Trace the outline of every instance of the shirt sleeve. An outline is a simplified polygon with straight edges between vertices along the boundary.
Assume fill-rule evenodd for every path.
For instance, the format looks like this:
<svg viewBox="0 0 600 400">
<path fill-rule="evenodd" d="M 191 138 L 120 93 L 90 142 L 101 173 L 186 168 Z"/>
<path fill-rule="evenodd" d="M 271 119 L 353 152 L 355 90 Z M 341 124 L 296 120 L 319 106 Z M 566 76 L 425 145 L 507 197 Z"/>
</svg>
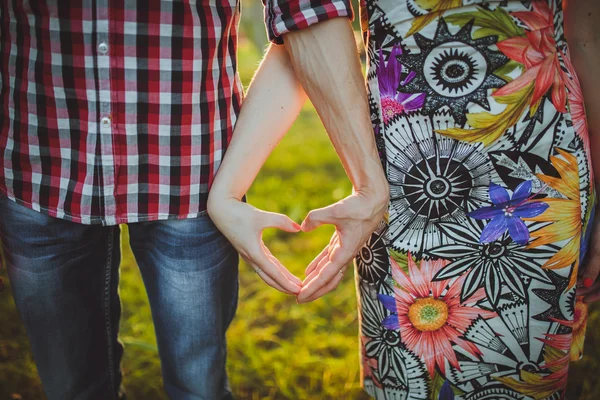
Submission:
<svg viewBox="0 0 600 400">
<path fill-rule="evenodd" d="M 353 18 L 353 12 L 351 4 L 351 0 L 262 0 L 265 7 L 265 21 L 269 40 L 277 44 L 282 44 L 283 40 L 282 35 L 291 31 L 300 30 L 320 22 L 338 17 L 344 17 Z"/>
</svg>

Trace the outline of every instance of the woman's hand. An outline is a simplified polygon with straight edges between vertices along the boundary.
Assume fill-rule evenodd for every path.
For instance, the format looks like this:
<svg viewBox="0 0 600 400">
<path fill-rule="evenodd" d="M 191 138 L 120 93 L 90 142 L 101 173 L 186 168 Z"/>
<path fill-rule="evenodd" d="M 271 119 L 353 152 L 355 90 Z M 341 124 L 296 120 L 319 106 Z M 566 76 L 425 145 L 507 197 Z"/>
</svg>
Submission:
<svg viewBox="0 0 600 400">
<path fill-rule="evenodd" d="M 592 225 L 592 233 L 588 247 L 588 254 L 585 260 L 585 264 L 581 265 L 579 274 L 577 292 L 577 296 L 584 296 L 583 302 L 590 303 L 600 300 L 600 281 L 596 281 L 600 272 L 600 217 L 597 212 L 600 210 L 597 210 L 594 220 L 590 222 Z"/>
<path fill-rule="evenodd" d="M 262 240 L 262 231 L 267 228 L 277 228 L 287 232 L 299 232 L 302 227 L 284 215 L 262 211 L 235 198 L 214 198 L 211 194 L 208 205 L 208 213 L 212 220 L 218 228 L 228 239 L 242 257 L 268 285 L 286 294 L 297 294 L 301 289 L 302 281 L 289 272 L 271 253 Z"/>
<path fill-rule="evenodd" d="M 290 232 L 299 232 L 301 227 L 286 216 L 262 211 L 240 201 L 251 185 L 268 156 L 287 132 L 306 101 L 306 95 L 297 79 L 285 48 L 281 46 L 271 46 L 268 51 L 252 81 L 236 123 L 232 139 L 210 190 L 208 202 L 208 213 L 222 233 L 226 236 L 242 257 L 258 274 L 269 285 L 285 293 L 292 294 L 298 293 L 301 287 L 301 281 L 290 273 L 271 253 L 265 246 L 262 240 L 262 232 L 265 228 L 274 227 Z"/>
<path fill-rule="evenodd" d="M 348 265 L 358 253 L 383 218 L 388 208 L 389 191 L 386 181 L 377 192 L 371 191 L 358 191 L 337 203 L 327 207 L 311 211 L 306 218 L 302 225 L 302 230 L 307 232 L 325 224 L 332 224 L 337 228 L 330 242 L 325 248 L 311 263 L 306 270 L 306 276 L 301 290 L 297 297 L 299 303 L 310 302 L 337 288 Z"/>
</svg>

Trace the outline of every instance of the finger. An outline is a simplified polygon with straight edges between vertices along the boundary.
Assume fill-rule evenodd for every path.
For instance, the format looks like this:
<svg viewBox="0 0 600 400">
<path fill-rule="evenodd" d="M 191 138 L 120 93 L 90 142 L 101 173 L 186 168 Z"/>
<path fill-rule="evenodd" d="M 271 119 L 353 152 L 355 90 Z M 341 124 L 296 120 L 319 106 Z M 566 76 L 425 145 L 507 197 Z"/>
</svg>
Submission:
<svg viewBox="0 0 600 400">
<path fill-rule="evenodd" d="M 262 223 L 261 229 L 270 228 L 276 228 L 284 231 L 293 233 L 301 231 L 301 226 L 292 220 L 287 216 L 283 214 L 273 213 L 271 212 L 261 211 Z"/>
<path fill-rule="evenodd" d="M 317 267 L 322 260 L 327 257 L 329 245 L 327 245 L 315 259 L 314 258 L 305 270 L 305 276 L 307 276 L 311 274 Z"/>
<path fill-rule="evenodd" d="M 594 292 L 589 294 L 584 297 L 583 300 L 584 303 L 588 304 L 596 302 L 600 300 L 600 291 L 596 291 Z"/>
<path fill-rule="evenodd" d="M 600 271 L 600 246 L 594 244 L 600 244 L 600 230 L 598 221 L 595 221 L 591 239 L 591 244 L 588 248 L 588 258 L 581 274 L 579 274 L 578 283 L 581 287 L 588 288 L 592 286 L 596 280 Z"/>
<path fill-rule="evenodd" d="M 309 213 L 302 223 L 301 227 L 304 232 L 308 232 L 313 230 L 322 225 L 327 224 L 335 224 L 337 212 L 337 204 L 335 204 L 322 208 L 313 210 L 309 212 Z"/>
<path fill-rule="evenodd" d="M 578 285 L 576 289 L 576 292 L 577 296 L 586 296 L 586 295 L 600 291 L 600 281 L 594 283 L 591 287 L 586 287 Z"/>
<path fill-rule="evenodd" d="M 281 263 L 278 259 L 273 256 L 269 256 L 269 257 L 274 264 L 278 266 L 279 270 L 283 273 L 288 280 L 296 285 L 300 288 L 302 287 L 302 280 L 294 275 L 284 266 Z"/>
<path fill-rule="evenodd" d="M 293 294 L 295 293 L 291 293 L 286 290 L 280 285 L 273 281 L 269 276 L 265 274 L 259 266 L 253 263 L 250 258 L 246 258 L 242 257 L 247 264 L 251 267 L 258 276 L 270 286 L 276 289 L 277 290 L 287 294 Z"/>
<path fill-rule="evenodd" d="M 305 276 L 309 276 L 319 265 L 324 258 L 328 257 L 330 250 L 331 246 L 335 243 L 337 237 L 337 233 L 334 233 L 331 238 L 329 243 L 322 251 L 309 265 L 306 269 L 305 272 Z"/>
<path fill-rule="evenodd" d="M 323 267 L 329 263 L 334 261 L 332 258 L 333 256 L 338 250 L 340 246 L 339 245 L 340 240 L 336 239 L 331 246 L 327 247 L 327 256 L 322 259 L 314 270 L 308 275 L 304 278 L 304 282 L 301 283 L 303 287 L 307 285 L 319 276 L 319 274 L 323 269 Z M 340 263 L 340 269 L 344 267 L 345 263 Z"/>
<path fill-rule="evenodd" d="M 304 300 L 303 303 L 311 302 L 320 298 L 326 294 L 335 290 L 336 290 L 339 285 L 343 279 L 345 274 L 345 268 L 338 273 L 338 275 L 330 283 L 310 297 Z"/>
<path fill-rule="evenodd" d="M 326 249 L 326 256 L 321 259 L 317 265 L 311 272 L 311 273 L 306 276 L 303 282 L 303 286 L 304 286 L 317 277 L 319 273 L 325 265 L 331 261 L 331 256 L 335 248 L 339 247 L 339 238 L 335 237 L 330 245 Z"/>
<path fill-rule="evenodd" d="M 296 294 L 288 291 L 276 282 L 270 278 L 267 274 L 258 267 L 254 265 L 251 264 L 257 274 L 266 284 L 279 291 L 285 294 L 292 295 Z"/>
<path fill-rule="evenodd" d="M 301 280 L 290 272 L 271 252 L 264 244 L 265 243 L 261 243 L 263 250 L 265 253 L 269 258 L 280 270 L 290 281 L 296 284 L 300 287 L 302 286 L 302 280 Z"/>
<path fill-rule="evenodd" d="M 280 286 L 287 292 L 293 293 L 297 293 L 300 291 L 301 285 L 292 282 L 266 254 L 262 251 L 257 251 L 252 254 L 252 263 L 265 273 L 269 278 Z"/>
<path fill-rule="evenodd" d="M 301 302 L 311 297 L 320 290 L 328 285 L 332 281 L 336 279 L 337 275 L 341 275 L 340 272 L 347 265 L 338 263 L 338 262 L 331 261 L 322 267 L 317 276 L 309 282 L 304 284 L 300 292 L 297 297 L 298 301 Z"/>
<path fill-rule="evenodd" d="M 328 253 L 326 256 L 322 258 L 314 269 L 308 276 L 306 276 L 303 282 L 303 287 L 305 286 L 317 277 L 318 277 L 319 273 L 323 268 L 326 265 L 331 261 L 329 258 Z"/>
</svg>

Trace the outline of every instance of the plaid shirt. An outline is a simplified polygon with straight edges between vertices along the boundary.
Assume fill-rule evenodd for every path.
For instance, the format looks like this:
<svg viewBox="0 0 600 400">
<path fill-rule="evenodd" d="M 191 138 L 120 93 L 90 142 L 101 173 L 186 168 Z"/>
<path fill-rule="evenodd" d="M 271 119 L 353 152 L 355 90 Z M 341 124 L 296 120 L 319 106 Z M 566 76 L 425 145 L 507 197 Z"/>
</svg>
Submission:
<svg viewBox="0 0 600 400">
<path fill-rule="evenodd" d="M 262 0 L 265 7 L 265 17 L 269 39 L 275 43 L 279 44 L 283 43 L 282 35 L 291 31 L 303 29 L 315 23 L 338 17 L 346 17 L 353 18 L 353 12 L 350 0 Z"/>
<path fill-rule="evenodd" d="M 71 0 L 1 0 L 0 9 L 0 190 L 8 197 L 30 208 L 77 223 L 110 225 L 162 219 L 191 218 L 204 213 L 208 190 L 229 142 L 240 106 L 243 91 L 236 69 L 236 53 L 240 4 L 237 0 Z M 267 4 L 266 13 L 271 37 L 280 36 L 291 20 L 300 28 L 328 18 L 349 14 L 347 10 L 335 5 L 338 1 L 277 0 L 286 5 Z"/>
</svg>

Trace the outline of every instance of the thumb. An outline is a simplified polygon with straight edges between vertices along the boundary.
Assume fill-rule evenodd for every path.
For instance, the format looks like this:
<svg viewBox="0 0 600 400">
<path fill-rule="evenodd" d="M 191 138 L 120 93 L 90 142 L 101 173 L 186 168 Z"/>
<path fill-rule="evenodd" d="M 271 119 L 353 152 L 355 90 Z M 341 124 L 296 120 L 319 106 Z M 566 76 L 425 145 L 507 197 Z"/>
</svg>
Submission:
<svg viewBox="0 0 600 400">
<path fill-rule="evenodd" d="M 274 213 L 268 212 L 263 213 L 264 220 L 263 228 L 276 228 L 288 232 L 295 233 L 301 231 L 301 226 L 292 220 L 287 216 L 283 214 Z"/>
<path fill-rule="evenodd" d="M 335 217 L 337 208 L 335 204 L 323 208 L 317 209 L 310 211 L 305 219 L 302 224 L 302 229 L 305 233 L 313 230 L 322 225 L 327 224 L 335 224 Z"/>
</svg>

